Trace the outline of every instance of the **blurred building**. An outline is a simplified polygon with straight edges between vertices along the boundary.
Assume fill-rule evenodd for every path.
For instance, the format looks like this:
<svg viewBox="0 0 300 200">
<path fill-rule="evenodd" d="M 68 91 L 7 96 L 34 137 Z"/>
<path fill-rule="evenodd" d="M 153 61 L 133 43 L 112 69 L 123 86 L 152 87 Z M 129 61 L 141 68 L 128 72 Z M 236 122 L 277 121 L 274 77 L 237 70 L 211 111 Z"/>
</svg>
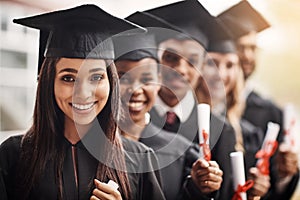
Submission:
<svg viewBox="0 0 300 200">
<path fill-rule="evenodd" d="M 16 1 L 0 1 L 0 19 L 1 25 L 0 36 L 1 40 L 0 45 L 0 143 L 7 135 L 15 132 L 19 132 L 28 128 L 31 122 L 35 97 L 37 73 L 37 61 L 39 32 L 13 23 L 12 20 L 15 18 L 19 18 L 46 11 L 44 9 L 33 4 L 26 4 Z"/>
</svg>

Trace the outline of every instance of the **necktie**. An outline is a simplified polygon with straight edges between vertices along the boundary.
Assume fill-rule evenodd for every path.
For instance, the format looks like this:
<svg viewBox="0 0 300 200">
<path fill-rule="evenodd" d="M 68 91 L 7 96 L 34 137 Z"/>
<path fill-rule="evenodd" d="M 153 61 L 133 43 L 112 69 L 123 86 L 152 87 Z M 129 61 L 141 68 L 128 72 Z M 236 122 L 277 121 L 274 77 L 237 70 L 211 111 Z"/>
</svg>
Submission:
<svg viewBox="0 0 300 200">
<path fill-rule="evenodd" d="M 180 121 L 178 117 L 175 113 L 176 112 L 172 112 L 168 111 L 166 114 L 166 120 L 165 124 L 163 128 L 164 129 L 171 132 L 177 132 L 178 129 L 180 124 Z"/>
</svg>

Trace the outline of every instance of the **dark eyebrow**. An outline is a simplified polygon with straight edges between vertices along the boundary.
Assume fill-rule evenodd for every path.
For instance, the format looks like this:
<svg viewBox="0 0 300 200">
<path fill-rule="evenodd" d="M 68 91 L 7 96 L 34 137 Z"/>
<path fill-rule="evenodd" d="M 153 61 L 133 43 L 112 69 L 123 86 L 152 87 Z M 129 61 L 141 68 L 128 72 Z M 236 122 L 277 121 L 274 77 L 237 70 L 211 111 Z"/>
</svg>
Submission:
<svg viewBox="0 0 300 200">
<path fill-rule="evenodd" d="M 90 73 L 99 71 L 103 71 L 106 72 L 106 70 L 102 68 L 94 68 L 89 70 Z"/>
<path fill-rule="evenodd" d="M 61 70 L 60 69 L 59 73 L 66 72 L 76 73 L 79 72 L 75 69 L 71 68 L 65 68 Z"/>
<path fill-rule="evenodd" d="M 189 55 L 192 57 L 200 57 L 198 54 L 194 53 L 194 54 Z"/>
<path fill-rule="evenodd" d="M 166 48 L 165 51 L 172 53 L 177 54 L 177 51 L 171 48 Z"/>
<path fill-rule="evenodd" d="M 75 69 L 71 68 L 65 68 L 61 70 L 60 69 L 59 73 L 66 72 L 74 73 L 78 73 L 79 72 Z M 94 68 L 88 71 L 91 73 L 99 71 L 106 71 L 102 68 Z"/>
<path fill-rule="evenodd" d="M 170 48 L 166 48 L 165 51 L 175 54 L 179 54 L 178 55 L 180 54 L 174 49 Z M 193 53 L 189 56 L 196 57 L 200 57 L 198 53 Z"/>
<path fill-rule="evenodd" d="M 144 76 L 148 76 L 152 74 L 149 72 L 145 72 L 141 74 Z"/>
</svg>

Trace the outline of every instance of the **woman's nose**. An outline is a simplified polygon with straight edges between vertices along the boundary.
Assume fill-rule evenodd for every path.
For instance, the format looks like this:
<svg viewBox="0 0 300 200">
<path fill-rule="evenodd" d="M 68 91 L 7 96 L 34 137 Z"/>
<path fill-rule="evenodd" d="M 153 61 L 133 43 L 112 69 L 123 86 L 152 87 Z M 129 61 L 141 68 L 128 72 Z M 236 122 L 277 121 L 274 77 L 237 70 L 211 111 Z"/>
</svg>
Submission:
<svg viewBox="0 0 300 200">
<path fill-rule="evenodd" d="M 75 98 L 80 98 L 81 100 L 85 100 L 89 98 L 94 94 L 94 90 L 96 89 L 96 86 L 91 84 L 87 81 L 81 81 L 83 82 L 79 82 L 75 83 L 74 90 L 74 92 L 73 93 Z"/>
</svg>

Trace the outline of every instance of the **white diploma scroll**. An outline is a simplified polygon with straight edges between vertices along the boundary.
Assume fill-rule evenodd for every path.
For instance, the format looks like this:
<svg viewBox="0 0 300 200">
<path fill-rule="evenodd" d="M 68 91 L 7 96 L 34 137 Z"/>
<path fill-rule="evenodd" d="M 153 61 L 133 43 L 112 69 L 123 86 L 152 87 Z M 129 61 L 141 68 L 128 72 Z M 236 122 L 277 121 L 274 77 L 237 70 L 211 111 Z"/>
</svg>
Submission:
<svg viewBox="0 0 300 200">
<path fill-rule="evenodd" d="M 266 134 L 261 148 L 256 154 L 256 158 L 258 158 L 256 165 L 256 166 L 260 171 L 261 173 L 265 175 L 269 175 L 269 161 L 271 157 L 275 152 L 277 148 L 278 144 L 276 140 L 277 137 L 279 132 L 280 127 L 279 125 L 275 123 L 269 122 L 268 124 L 268 128 Z"/>
<path fill-rule="evenodd" d="M 203 158 L 207 160 L 210 160 L 209 140 L 210 130 L 210 105 L 202 103 L 197 106 L 198 118 L 198 128 L 199 136 L 200 154 L 200 158 Z"/>
<path fill-rule="evenodd" d="M 119 187 L 117 183 L 111 180 L 108 180 L 110 181 L 106 184 L 108 185 L 114 189 L 114 190 L 118 190 Z"/>
<path fill-rule="evenodd" d="M 241 152 L 231 152 L 230 155 L 232 170 L 234 190 L 237 191 L 239 185 L 241 186 L 245 185 L 245 173 L 244 162 L 243 153 Z M 247 200 L 247 197 L 246 192 L 241 192 L 240 195 L 242 199 L 243 200 Z"/>
<path fill-rule="evenodd" d="M 287 104 L 284 108 L 283 118 L 284 138 L 284 143 L 291 147 L 294 151 L 296 147 L 295 141 L 296 143 L 296 114 L 294 106 L 291 104 Z"/>
<path fill-rule="evenodd" d="M 270 145 L 267 145 L 271 142 L 275 142 L 279 132 L 280 128 L 280 126 L 278 124 L 270 122 L 268 122 L 267 129 L 267 131 L 263 142 L 262 147 L 261 149 L 269 152 L 270 151 L 272 150 Z"/>
</svg>

